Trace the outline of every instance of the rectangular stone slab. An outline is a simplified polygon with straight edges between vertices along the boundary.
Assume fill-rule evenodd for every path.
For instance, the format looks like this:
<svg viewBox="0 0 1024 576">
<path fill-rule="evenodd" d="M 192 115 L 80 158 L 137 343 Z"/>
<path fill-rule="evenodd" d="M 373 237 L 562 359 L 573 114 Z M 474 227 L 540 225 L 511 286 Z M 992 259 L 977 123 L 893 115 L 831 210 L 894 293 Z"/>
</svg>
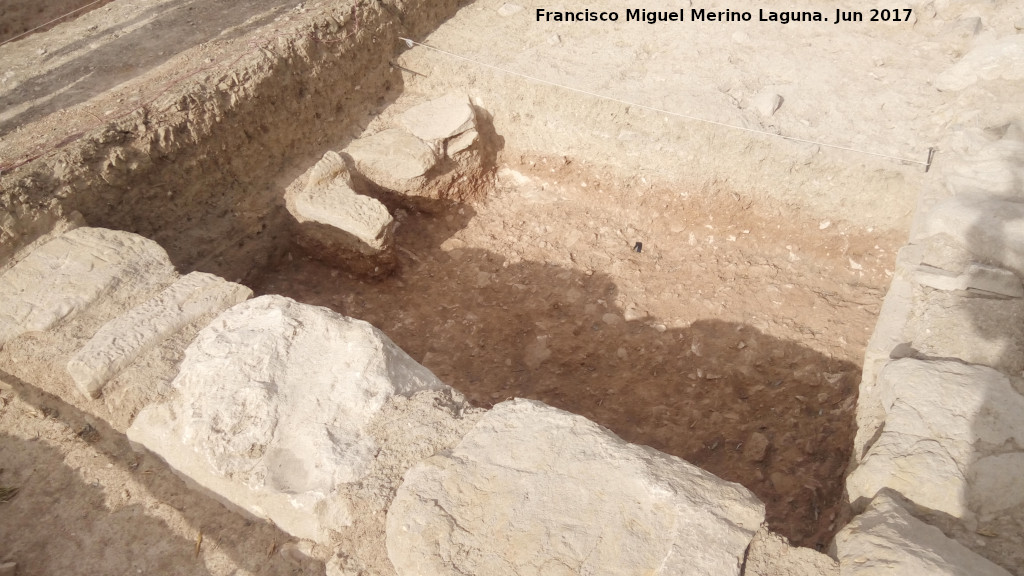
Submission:
<svg viewBox="0 0 1024 576">
<path fill-rule="evenodd" d="M 36 248 L 0 277 L 0 347 L 24 332 L 48 330 L 58 322 L 77 314 L 123 281 L 155 274 L 173 273 L 173 267 L 165 251 L 155 242 L 132 233 L 98 228 L 77 228 Z"/>
<path fill-rule="evenodd" d="M 249 298 L 253 294 L 249 288 L 225 280 L 215 275 L 192 271 L 156 296 L 106 324 L 69 361 L 67 369 L 81 392 L 88 398 L 97 398 L 106 383 L 131 364 L 142 354 L 188 324 L 204 315 L 222 311 Z"/>
</svg>

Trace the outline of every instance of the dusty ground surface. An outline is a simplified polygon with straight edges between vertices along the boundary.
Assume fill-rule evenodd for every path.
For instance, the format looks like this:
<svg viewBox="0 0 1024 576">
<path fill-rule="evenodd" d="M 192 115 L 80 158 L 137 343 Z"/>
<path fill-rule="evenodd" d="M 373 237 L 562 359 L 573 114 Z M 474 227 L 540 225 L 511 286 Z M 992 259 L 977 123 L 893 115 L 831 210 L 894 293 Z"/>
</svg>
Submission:
<svg viewBox="0 0 1024 576">
<path fill-rule="evenodd" d="M 800 546 L 823 547 L 842 523 L 843 472 L 849 457 L 859 362 L 873 326 L 900 238 L 896 233 L 873 233 L 740 199 L 728 189 L 698 190 L 619 179 L 598 167 L 552 157 L 516 157 L 518 177 L 504 170 L 487 200 L 440 216 L 405 212 L 398 230 L 400 271 L 384 282 L 363 282 L 294 253 L 255 286 L 256 292 L 283 294 L 372 322 L 445 381 L 485 408 L 510 397 L 532 398 L 589 417 L 628 440 L 674 454 L 753 490 L 766 503 L 770 526 Z"/>
<path fill-rule="evenodd" d="M 529 180 L 505 173 L 484 202 L 439 216 L 406 212 L 399 230 L 401 269 L 388 281 L 368 284 L 313 262 L 298 252 L 262 273 L 254 287 L 291 296 L 373 322 L 413 355 L 480 406 L 520 395 L 586 415 L 632 441 L 655 446 L 747 486 L 767 503 L 771 527 L 803 546 L 820 547 L 844 521 L 840 490 L 851 437 L 858 366 L 921 180 L 921 167 L 745 135 L 575 96 L 418 49 L 402 53 L 397 43 L 380 48 L 411 71 L 317 91 L 303 82 L 314 75 L 289 48 L 287 35 L 331 9 L 343 27 L 317 39 L 376 35 L 342 3 L 151 1 L 118 0 L 56 29 L 3 47 L 0 77 L 0 162 L 6 187 L 11 166 L 38 157 L 55 179 L 84 165 L 70 189 L 34 174 L 37 189 L 61 198 L 96 222 L 154 236 L 191 265 L 211 262 L 210 246 L 242 229 L 215 226 L 248 213 L 252 222 L 269 221 L 266 199 L 327 149 L 338 149 L 402 90 L 425 97 L 454 89 L 469 91 L 492 113 L 506 146 L 501 161 Z M 1007 100 L 973 88 L 954 94 L 935 91 L 929 83 L 972 46 L 1013 27 L 1024 15 L 1014 3 L 916 3 L 917 24 L 829 26 L 542 26 L 528 20 L 535 4 L 507 17 L 497 13 L 504 1 L 478 0 L 430 36 L 415 37 L 448 50 L 566 84 L 707 119 L 919 159 L 947 128 L 997 122 L 1006 111 L 987 104 Z M 121 434 L 72 405 L 5 374 L 0 389 L 0 486 L 19 489 L 0 498 L 0 560 L 17 559 L 23 573 L 318 574 L 323 566 L 302 560 L 280 530 L 248 522 L 186 487 L 155 460 L 133 454 Z M 259 102 L 235 116 L 251 123 L 214 130 L 209 125 L 224 119 L 214 104 L 253 94 L 252 78 L 270 65 L 284 72 L 263 75 Z M 764 89 L 784 96 L 783 107 L 772 117 L 759 116 L 751 102 Z M 162 156 L 169 141 L 199 134 L 207 143 L 192 155 Z M 84 201 L 74 194 L 102 179 L 104 196 Z M 55 158 L 53 150 L 78 144 L 86 149 Z M 116 147 L 133 138 L 142 143 L 126 153 Z M 233 68 L 256 61 L 232 81 Z M 377 98 L 394 76 L 393 92 Z"/>
<path fill-rule="evenodd" d="M 62 22 L 78 17 L 111 1 L 112 0 L 74 0 L 70 1 L 38 0 L 7 0 L 0 8 L 0 42 L 21 38 L 31 32 L 43 32 Z"/>
</svg>

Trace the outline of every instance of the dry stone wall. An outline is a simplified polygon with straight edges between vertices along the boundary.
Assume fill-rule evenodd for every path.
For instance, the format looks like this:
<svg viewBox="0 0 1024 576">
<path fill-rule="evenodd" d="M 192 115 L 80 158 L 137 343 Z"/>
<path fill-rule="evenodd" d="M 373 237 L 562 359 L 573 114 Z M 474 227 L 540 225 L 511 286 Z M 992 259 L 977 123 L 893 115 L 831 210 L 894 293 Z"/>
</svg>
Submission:
<svg viewBox="0 0 1024 576">
<path fill-rule="evenodd" d="M 1024 570 L 1020 528 L 1024 523 L 1024 384 L 1024 334 L 1021 330 L 1024 221 L 1024 130 L 1012 123 L 983 130 L 960 131 L 950 136 L 942 164 L 921 196 L 909 244 L 900 251 L 894 278 L 866 355 L 858 412 L 858 434 L 847 489 L 853 508 L 865 511 L 838 535 L 834 544 L 840 561 L 853 574 L 882 573 L 880 566 L 897 566 L 905 574 L 1003 574 Z"/>
<path fill-rule="evenodd" d="M 478 573 L 497 574 L 552 573 L 741 574 L 748 547 L 764 521 L 764 506 L 748 490 L 656 450 L 627 443 L 589 420 L 532 401 L 510 400 L 486 412 L 472 407 L 371 325 L 276 295 L 251 299 L 249 290 L 205 273 L 179 277 L 158 244 L 128 232 L 83 227 L 71 230 L 22 254 L 0 276 L 8 308 L 0 366 L 73 404 L 88 407 L 140 447 L 153 451 L 189 484 L 249 516 L 267 520 L 307 544 L 292 547 L 325 560 L 329 574 L 394 573 L 401 575 Z M 140 383 L 151 388 L 129 406 L 123 405 L 123 380 L 153 348 L 186 347 L 173 371 Z M 28 284 L 53 286 L 41 301 Z"/>
</svg>

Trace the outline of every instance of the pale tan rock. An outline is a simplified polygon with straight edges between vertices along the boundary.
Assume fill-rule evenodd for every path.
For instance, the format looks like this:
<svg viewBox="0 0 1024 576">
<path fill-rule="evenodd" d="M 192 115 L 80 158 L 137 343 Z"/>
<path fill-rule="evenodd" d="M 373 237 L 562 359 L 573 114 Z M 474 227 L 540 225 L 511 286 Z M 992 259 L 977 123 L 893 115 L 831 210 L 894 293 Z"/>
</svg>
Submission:
<svg viewBox="0 0 1024 576">
<path fill-rule="evenodd" d="M 893 499 L 883 495 L 875 499 L 864 513 L 856 517 L 836 535 L 834 546 L 842 576 L 1010 576 L 1009 572 L 945 536 L 940 530 L 913 517 Z"/>
<path fill-rule="evenodd" d="M 915 292 L 914 312 L 907 326 L 908 342 L 918 355 L 934 358 L 955 358 L 967 363 L 988 366 L 1009 373 L 1020 373 L 1024 368 L 1024 323 L 1006 322 L 1008 318 L 1024 317 L 1024 300 L 1017 298 L 993 297 L 997 295 L 973 290 L 961 292 L 918 288 Z M 1006 271 L 1010 279 L 1019 282 L 1013 273 Z M 1001 289 L 991 283 L 984 284 L 994 289 Z"/>
<path fill-rule="evenodd" d="M 976 258 L 992 265 L 1010 269 L 1019 275 L 1024 275 L 1024 203 L 985 196 L 968 195 L 953 197 L 937 205 L 929 212 L 918 233 L 919 237 L 912 240 L 918 241 L 928 236 L 946 234 L 974 254 Z"/>
<path fill-rule="evenodd" d="M 437 157 L 431 147 L 415 136 L 401 129 L 388 129 L 365 138 L 358 139 L 350 143 L 344 152 L 352 158 L 356 170 L 369 181 L 383 188 L 402 193 L 409 192 L 423 183 L 419 180 L 437 163 Z"/>
<path fill-rule="evenodd" d="M 972 50 L 951 68 L 939 75 L 934 84 L 940 90 L 954 91 L 963 89 L 975 83 L 985 80 L 1003 80 L 1010 81 L 1024 79 L 1024 35 L 1011 35 L 979 46 Z"/>
<path fill-rule="evenodd" d="M 449 139 L 475 128 L 475 118 L 473 109 L 468 98 L 465 94 L 452 93 L 410 108 L 399 117 L 398 121 L 401 126 L 414 136 L 427 143 Z"/>
<path fill-rule="evenodd" d="M 876 384 L 878 374 L 889 361 L 894 350 L 907 342 L 906 327 L 913 314 L 913 289 L 912 275 L 922 256 L 918 247 L 906 246 L 898 253 L 893 279 L 883 301 L 878 320 L 866 349 L 856 411 L 857 431 L 854 441 L 853 459 L 856 463 L 865 455 L 869 442 L 873 439 L 884 422 L 885 414 Z"/>
<path fill-rule="evenodd" d="M 884 429 L 860 464 L 847 477 L 847 488 L 851 502 L 869 501 L 883 489 L 893 490 L 919 506 L 958 518 L 972 518 L 970 503 L 983 509 L 1002 506 L 988 503 L 991 498 L 1000 499 L 999 495 L 989 495 L 971 488 L 966 475 L 980 455 L 975 452 L 975 446 L 979 441 L 991 446 L 1024 441 L 1024 397 L 1015 391 L 1007 377 L 996 370 L 949 361 L 924 361 L 906 358 L 889 363 L 880 374 L 878 383 L 886 415 Z"/>
<path fill-rule="evenodd" d="M 755 462 L 760 462 L 765 459 L 770 443 L 767 437 L 763 434 L 759 432 L 752 433 L 743 447 L 743 454 L 746 459 Z"/>
<path fill-rule="evenodd" d="M 76 228 L 39 246 L 0 276 L 0 348 L 9 340 L 25 332 L 47 330 L 63 319 L 73 317 L 120 283 L 134 281 L 135 278 L 173 272 L 173 267 L 165 251 L 153 241 L 131 233 L 97 228 Z"/>
<path fill-rule="evenodd" d="M 826 555 L 807 548 L 791 546 L 786 538 L 771 531 L 763 526 L 755 535 L 748 550 L 743 575 L 748 576 L 836 576 L 840 574 L 838 562 Z"/>
<path fill-rule="evenodd" d="M 770 90 L 763 90 L 754 96 L 751 100 L 751 107 L 764 117 L 769 118 L 773 116 L 781 107 L 784 100 L 782 96 Z"/>
<path fill-rule="evenodd" d="M 81 392 L 88 398 L 97 398 L 106 382 L 159 342 L 204 315 L 216 313 L 245 300 L 253 294 L 247 287 L 227 281 L 215 275 L 192 271 L 156 296 L 106 324 L 69 360 L 67 369 Z"/>
<path fill-rule="evenodd" d="M 387 515 L 388 554 L 399 575 L 632 574 L 738 575 L 745 550 L 763 520 L 764 506 L 742 486 L 722 480 L 679 459 L 645 447 L 628 444 L 591 421 L 533 401 L 515 400 L 499 404 L 483 417 L 450 454 L 433 457 L 409 470 Z"/>
<path fill-rule="evenodd" d="M 342 496 L 344 486 L 360 481 L 369 473 L 378 448 L 366 429 L 392 396 L 447 388 L 435 376 L 410 358 L 377 329 L 362 321 L 345 318 L 325 308 L 304 305 L 280 296 L 263 296 L 233 307 L 201 331 L 186 351 L 179 375 L 172 384 L 179 394 L 171 401 L 143 409 L 127 432 L 130 440 L 155 452 L 182 476 L 209 491 L 223 501 L 259 518 L 266 518 L 297 538 L 326 542 L 331 530 L 352 524 L 352 502 Z"/>
<path fill-rule="evenodd" d="M 394 220 L 384 205 L 374 198 L 356 193 L 352 188 L 352 181 L 344 161 L 338 153 L 329 151 L 310 171 L 287 189 L 285 196 L 285 206 L 297 223 L 296 242 L 317 259 L 372 275 L 382 275 L 392 271 L 396 261 L 394 250 Z"/>
</svg>

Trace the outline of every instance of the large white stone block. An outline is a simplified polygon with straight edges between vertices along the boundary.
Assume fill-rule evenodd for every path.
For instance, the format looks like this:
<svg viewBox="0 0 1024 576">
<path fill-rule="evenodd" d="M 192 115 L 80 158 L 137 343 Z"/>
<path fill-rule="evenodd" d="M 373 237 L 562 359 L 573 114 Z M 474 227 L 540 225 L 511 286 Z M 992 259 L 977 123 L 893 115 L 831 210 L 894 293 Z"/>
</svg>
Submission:
<svg viewBox="0 0 1024 576">
<path fill-rule="evenodd" d="M 932 235 L 945 234 L 972 253 L 976 259 L 1012 270 L 1019 275 L 1024 275 L 1024 203 L 1014 200 L 970 195 L 949 198 L 933 207 L 919 224 L 914 241 L 919 241 Z"/>
<path fill-rule="evenodd" d="M 975 500 L 975 506 L 989 507 L 985 502 L 990 496 L 970 490 L 966 475 L 979 456 L 974 446 L 980 442 L 990 446 L 1000 446 L 1009 441 L 1021 444 L 1024 439 L 1024 397 L 1017 393 L 1005 375 L 987 367 L 966 365 L 951 361 L 928 361 L 902 359 L 890 363 L 882 370 L 878 383 L 886 415 L 883 431 L 861 463 L 847 478 L 847 488 L 851 501 L 870 500 L 884 488 L 896 491 L 919 506 L 960 518 L 971 517 L 969 500 Z"/>
<path fill-rule="evenodd" d="M 464 94 L 452 93 L 418 105 L 411 108 L 399 116 L 398 121 L 407 131 L 421 140 L 430 143 L 448 139 L 475 128 L 475 119 L 474 112 L 468 97 Z"/>
<path fill-rule="evenodd" d="M 128 431 L 129 438 L 161 456 L 179 473 L 224 500 L 260 518 L 267 518 L 296 537 L 326 542 L 330 530 L 352 522 L 351 503 L 341 496 L 342 486 L 362 480 L 372 464 L 378 446 L 365 429 L 393 394 L 409 395 L 420 390 L 447 388 L 433 374 L 410 358 L 377 329 L 365 322 L 345 318 L 325 308 L 308 306 L 280 296 L 265 296 L 234 306 L 201 331 L 186 351 L 179 375 L 172 384 L 178 395 L 168 402 L 143 409 Z"/>
<path fill-rule="evenodd" d="M 352 159 L 357 171 L 370 181 L 386 189 L 401 193 L 410 192 L 422 185 L 422 178 L 437 162 L 437 157 L 431 147 L 416 137 L 401 129 L 388 129 L 350 143 L 345 151 Z"/>
<path fill-rule="evenodd" d="M 883 495 L 875 499 L 864 513 L 856 517 L 836 535 L 834 544 L 836 556 L 840 563 L 840 575 L 846 576 L 1010 576 L 1009 572 L 945 536 L 940 530 L 915 518 L 890 497 Z"/>
<path fill-rule="evenodd" d="M 525 399 L 495 405 L 451 453 L 430 458 L 409 471 L 387 515 L 388 554 L 400 576 L 485 574 L 494 576 L 532 574 L 738 575 L 745 550 L 764 518 L 764 507 L 750 492 L 681 460 L 646 447 L 632 445 L 585 418 Z"/>
<path fill-rule="evenodd" d="M 343 159 L 338 153 L 329 150 L 316 165 L 288 188 L 285 195 L 285 206 L 297 223 L 297 242 L 318 259 L 366 273 L 382 274 L 391 271 L 395 265 L 394 244 L 394 222 L 386 207 L 377 199 L 356 193 L 353 189 L 350 175 Z"/>
</svg>

